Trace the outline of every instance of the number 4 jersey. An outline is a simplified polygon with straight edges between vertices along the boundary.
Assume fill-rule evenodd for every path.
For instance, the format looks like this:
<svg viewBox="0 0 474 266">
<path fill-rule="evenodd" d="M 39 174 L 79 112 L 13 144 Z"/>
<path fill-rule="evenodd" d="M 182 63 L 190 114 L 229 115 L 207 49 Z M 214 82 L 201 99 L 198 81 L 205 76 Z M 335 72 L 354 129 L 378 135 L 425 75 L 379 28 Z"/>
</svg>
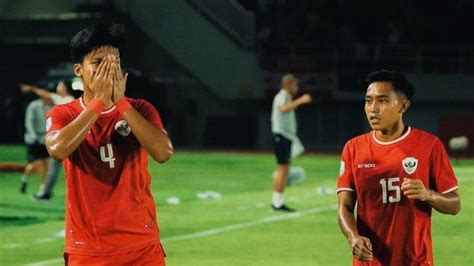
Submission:
<svg viewBox="0 0 474 266">
<path fill-rule="evenodd" d="M 409 128 L 399 139 L 388 142 L 381 142 L 375 138 L 375 131 L 354 138 L 347 142 L 343 151 L 337 192 L 350 191 L 356 194 L 357 202 L 357 228 L 360 235 L 369 238 L 373 247 L 373 260 L 369 263 L 363 263 L 354 259 L 354 265 L 433 265 L 431 233 L 431 206 L 423 202 L 405 197 L 400 188 L 404 179 L 420 179 L 426 188 L 442 193 L 447 193 L 457 189 L 457 182 L 444 146 L 438 138 L 418 129 Z"/>
<path fill-rule="evenodd" d="M 73 254 L 99 256 L 106 256 L 125 252 L 142 248 L 146 246 L 159 243 L 155 204 L 150 188 L 151 178 L 147 170 L 147 153 L 137 140 L 133 133 L 114 106 L 110 109 L 103 111 L 83 141 L 71 155 L 64 160 L 66 179 L 66 239 L 65 252 Z M 47 123 L 47 135 L 52 134 L 66 126 L 77 117 L 86 108 L 81 98 L 67 104 L 55 106 L 48 114 Z M 143 117 L 156 126 L 163 129 L 159 114 L 153 106 L 144 100 L 127 98 L 129 102 Z"/>
</svg>

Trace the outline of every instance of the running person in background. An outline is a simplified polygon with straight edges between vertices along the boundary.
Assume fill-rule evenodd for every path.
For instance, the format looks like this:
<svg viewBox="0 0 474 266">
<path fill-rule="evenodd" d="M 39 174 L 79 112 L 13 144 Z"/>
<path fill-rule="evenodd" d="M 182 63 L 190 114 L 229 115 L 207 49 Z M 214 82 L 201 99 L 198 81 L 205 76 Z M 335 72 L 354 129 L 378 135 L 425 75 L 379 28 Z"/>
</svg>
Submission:
<svg viewBox="0 0 474 266">
<path fill-rule="evenodd" d="M 45 127 L 46 115 L 52 106 L 50 100 L 43 98 L 32 101 L 27 107 L 25 117 L 25 125 L 26 131 L 24 136 L 24 140 L 27 145 L 27 157 L 28 162 L 21 178 L 20 192 L 23 194 L 27 193 L 28 178 L 32 171 L 36 168 L 40 170 L 41 176 L 41 184 L 39 188 L 39 192 L 43 191 L 49 163 L 49 155 L 44 143 L 44 139 L 46 130 Z"/>
<path fill-rule="evenodd" d="M 402 73 L 383 70 L 369 74 L 367 79 L 368 87 L 365 98 L 365 112 L 372 131 L 347 141 L 342 154 L 340 173 L 338 181 L 339 224 L 352 250 L 354 265 L 433 265 L 431 226 L 431 214 L 432 208 L 441 213 L 456 215 L 460 210 L 460 197 L 458 191 L 458 185 L 445 148 L 438 138 L 424 131 L 405 125 L 403 115 L 411 105 L 414 89 Z M 353 214 L 357 202 L 357 220 Z"/>
<path fill-rule="evenodd" d="M 298 81 L 293 74 L 286 74 L 282 77 L 281 84 L 281 89 L 274 99 L 272 107 L 271 122 L 273 137 L 274 150 L 277 162 L 277 167 L 274 179 L 274 191 L 272 197 L 272 208 L 277 211 L 285 211 L 290 212 L 295 211 L 284 204 L 284 191 L 287 183 L 287 179 L 289 172 L 291 158 L 301 154 L 304 150 L 297 136 L 297 127 L 295 115 L 295 110 L 301 105 L 306 104 L 311 102 L 311 96 L 306 94 L 294 100 L 291 99 L 299 91 Z"/>
<path fill-rule="evenodd" d="M 155 202 L 150 189 L 151 177 L 147 169 L 149 154 L 156 162 L 163 163 L 172 157 L 173 150 L 171 142 L 164 129 L 158 112 L 151 104 L 144 100 L 124 97 L 127 75 L 121 72 L 120 48 L 124 40 L 124 27 L 116 24 L 109 26 L 99 23 L 79 31 L 73 38 L 70 44 L 75 74 L 81 78 L 84 86 L 84 93 L 80 98 L 70 103 L 56 106 L 48 114 L 46 145 L 50 154 L 56 159 L 64 161 L 66 177 L 66 239 L 64 256 L 66 265 L 165 265 L 164 254 L 159 238 L 159 230 L 157 222 Z"/>
<path fill-rule="evenodd" d="M 65 104 L 75 100 L 75 99 L 70 93 L 70 85 L 65 81 L 59 81 L 56 87 L 56 93 L 51 92 L 45 89 L 39 88 L 35 86 L 27 84 L 21 84 L 19 85 L 23 93 L 27 93 L 32 92 L 40 97 L 51 100 L 54 106 L 55 105 Z M 58 160 L 52 159 L 49 165 L 46 181 L 43 190 L 37 193 L 33 196 L 35 200 L 47 201 L 51 198 L 53 189 L 55 185 L 60 171 L 62 166 L 62 162 Z"/>
</svg>

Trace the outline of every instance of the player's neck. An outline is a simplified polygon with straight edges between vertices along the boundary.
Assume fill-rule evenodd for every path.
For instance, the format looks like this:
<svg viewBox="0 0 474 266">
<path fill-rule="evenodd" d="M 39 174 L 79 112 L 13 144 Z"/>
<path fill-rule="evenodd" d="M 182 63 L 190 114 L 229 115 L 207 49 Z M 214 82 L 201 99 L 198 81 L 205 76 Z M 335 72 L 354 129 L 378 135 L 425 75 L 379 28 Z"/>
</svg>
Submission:
<svg viewBox="0 0 474 266">
<path fill-rule="evenodd" d="M 404 125 L 403 121 L 400 120 L 400 121 L 396 123 L 391 127 L 386 129 L 380 130 L 375 131 L 375 137 L 379 140 L 383 142 L 387 142 L 395 140 L 401 137 L 405 132 L 408 127 Z"/>
<path fill-rule="evenodd" d="M 87 107 L 88 104 L 94 97 L 90 91 L 85 89 L 84 91 L 83 98 L 84 103 Z M 113 107 L 114 104 L 110 98 L 109 100 L 105 101 L 105 106 L 104 108 L 105 110 L 110 108 Z"/>
</svg>

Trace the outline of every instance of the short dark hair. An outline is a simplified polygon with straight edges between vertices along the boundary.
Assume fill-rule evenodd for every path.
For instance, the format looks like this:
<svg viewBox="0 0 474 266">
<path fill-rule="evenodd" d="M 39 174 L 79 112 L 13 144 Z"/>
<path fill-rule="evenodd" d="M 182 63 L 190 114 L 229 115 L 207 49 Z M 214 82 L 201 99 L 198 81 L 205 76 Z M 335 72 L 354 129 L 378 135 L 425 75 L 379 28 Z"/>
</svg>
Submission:
<svg viewBox="0 0 474 266">
<path fill-rule="evenodd" d="M 126 41 L 125 29 L 124 25 L 120 24 L 116 24 L 106 25 L 102 23 L 97 23 L 83 29 L 76 34 L 72 39 L 70 43 L 70 50 L 73 62 L 76 63 L 82 63 L 86 55 L 98 48 L 102 46 L 109 45 L 120 49 Z"/>
<path fill-rule="evenodd" d="M 370 73 L 367 77 L 366 81 L 368 85 L 374 82 L 390 82 L 393 86 L 395 91 L 404 95 L 405 95 L 407 99 L 411 101 L 415 93 L 414 87 L 412 85 L 407 79 L 403 73 L 395 71 L 385 70 L 380 70 Z"/>
</svg>

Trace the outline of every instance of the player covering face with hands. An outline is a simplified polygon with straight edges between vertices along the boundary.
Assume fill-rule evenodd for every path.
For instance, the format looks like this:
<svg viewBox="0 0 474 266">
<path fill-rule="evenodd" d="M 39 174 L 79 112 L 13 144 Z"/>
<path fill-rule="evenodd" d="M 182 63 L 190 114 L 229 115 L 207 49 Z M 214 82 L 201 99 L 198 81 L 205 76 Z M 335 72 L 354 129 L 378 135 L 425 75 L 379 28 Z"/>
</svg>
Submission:
<svg viewBox="0 0 474 266">
<path fill-rule="evenodd" d="M 93 63 L 88 70 L 84 72 L 80 64 L 76 65 L 76 72 L 81 75 L 83 74 L 85 82 L 91 84 L 90 89 L 95 99 L 100 99 L 104 102 L 106 106 L 117 102 L 124 97 L 128 73 L 123 74 L 121 70 L 119 54 L 116 48 L 109 46 L 107 46 L 100 49 L 95 57 L 96 62 L 100 62 L 96 68 L 97 63 Z M 88 71 L 91 75 L 86 74 Z"/>
<path fill-rule="evenodd" d="M 411 105 L 414 89 L 402 73 L 384 70 L 375 72 L 368 76 L 368 87 L 365 98 L 365 112 L 372 131 L 347 141 L 342 154 L 340 173 L 337 184 L 339 210 L 338 215 L 340 227 L 352 250 L 354 265 L 433 265 L 431 229 L 431 208 L 446 214 L 457 214 L 460 210 L 460 200 L 457 181 L 444 146 L 437 137 L 421 130 L 404 125 L 403 115 Z M 353 213 L 357 202 L 357 220 Z"/>
<path fill-rule="evenodd" d="M 74 70 L 76 75 L 82 78 L 84 86 L 84 95 L 71 103 L 55 106 L 47 115 L 47 126 L 46 145 L 50 154 L 57 159 L 63 160 L 66 174 L 66 228 L 65 261 L 67 265 L 164 265 L 164 254 L 159 238 L 155 204 L 150 188 L 151 177 L 147 170 L 148 155 L 159 163 L 164 163 L 172 157 L 173 150 L 171 142 L 163 126 L 157 110 L 145 100 L 125 97 L 127 74 L 122 74 L 120 56 L 120 46 L 123 41 L 124 27 L 119 25 L 107 26 L 103 24 L 96 24 L 77 33 L 71 41 L 71 52 L 74 62 Z"/>
</svg>

